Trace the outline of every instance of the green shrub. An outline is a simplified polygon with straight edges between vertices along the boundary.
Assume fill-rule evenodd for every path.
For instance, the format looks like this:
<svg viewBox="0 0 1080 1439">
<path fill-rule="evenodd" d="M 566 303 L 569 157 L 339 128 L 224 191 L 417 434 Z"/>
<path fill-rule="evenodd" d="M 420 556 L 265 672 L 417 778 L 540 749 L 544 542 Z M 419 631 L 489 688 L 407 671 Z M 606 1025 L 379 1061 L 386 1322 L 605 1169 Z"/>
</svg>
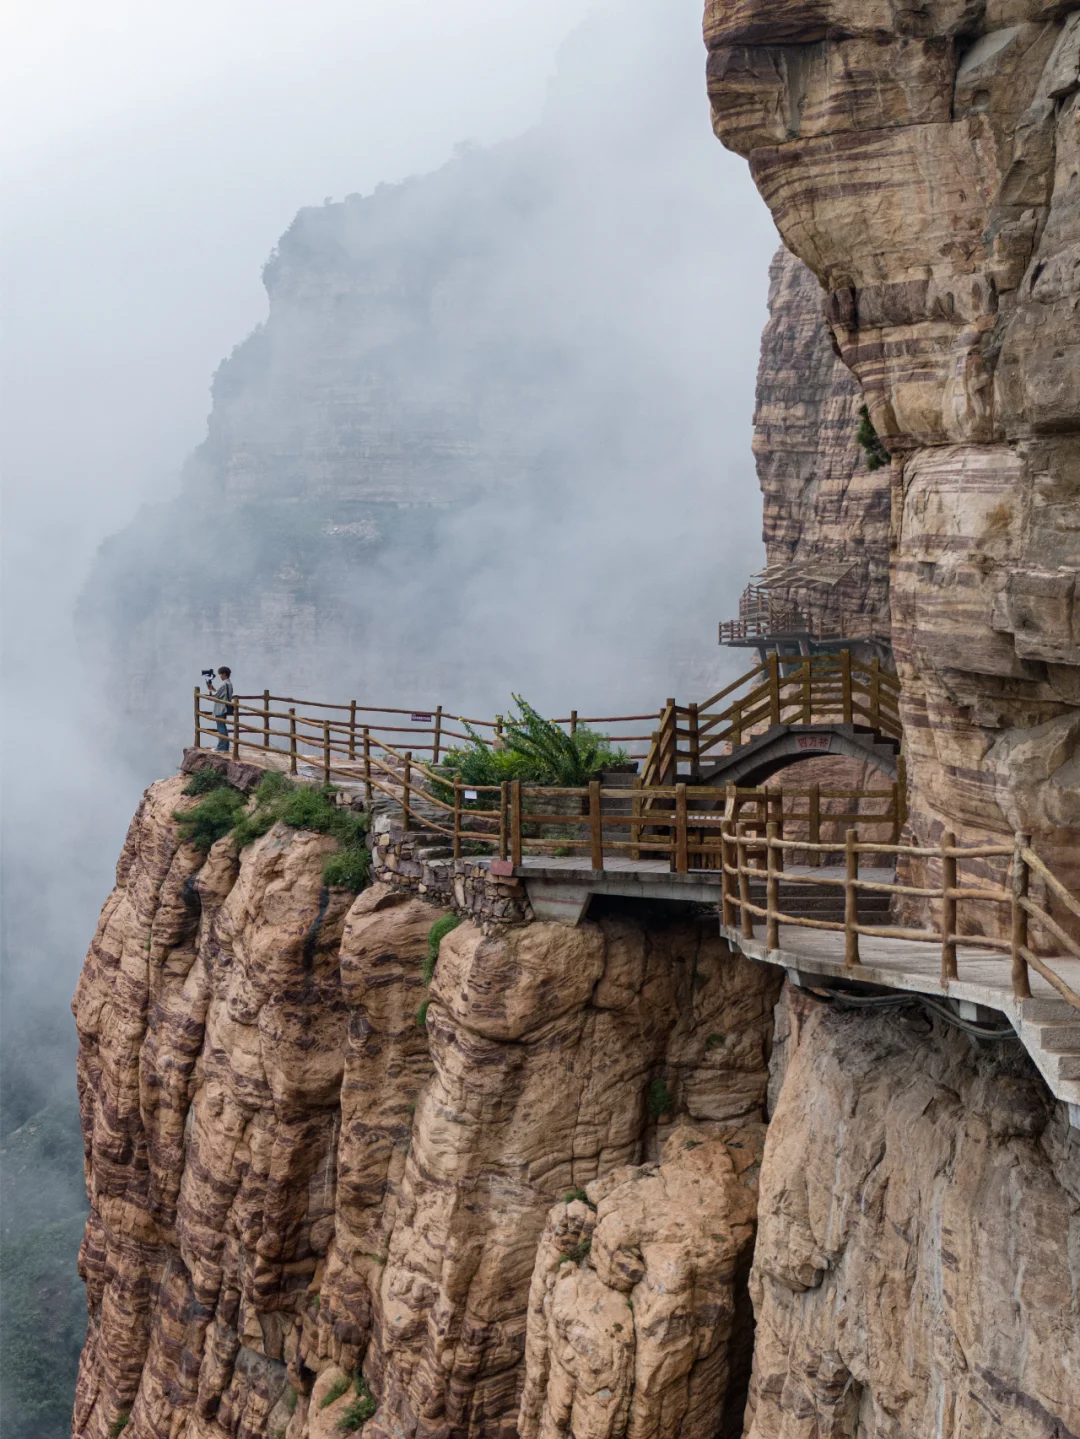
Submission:
<svg viewBox="0 0 1080 1439">
<path fill-rule="evenodd" d="M 586 1191 L 580 1188 L 575 1188 L 566 1192 L 564 1196 L 563 1202 L 568 1204 L 575 1201 L 579 1201 L 588 1202 Z"/>
<path fill-rule="evenodd" d="M 108 1430 L 109 1439 L 118 1439 L 118 1437 L 126 1427 L 130 1418 L 130 1413 L 124 1413 L 111 1423 Z"/>
<path fill-rule="evenodd" d="M 187 796 L 197 796 L 209 793 L 215 790 L 228 787 L 229 783 L 226 775 L 220 770 L 213 768 L 203 768 L 191 775 L 188 783 L 182 793 Z"/>
<path fill-rule="evenodd" d="M 344 1395 L 350 1387 L 350 1380 L 343 1376 L 334 1381 L 320 1402 L 320 1411 L 328 1407 Z"/>
<path fill-rule="evenodd" d="M 340 887 L 358 893 L 364 889 L 369 881 L 371 868 L 371 856 L 365 846 L 348 848 L 328 857 L 324 865 L 323 874 L 323 883 L 328 887 Z"/>
<path fill-rule="evenodd" d="M 870 417 L 868 407 L 864 403 L 859 410 L 860 421 L 857 436 L 858 443 L 864 450 L 868 470 L 874 471 L 891 463 L 891 456 L 878 435 Z"/>
<path fill-rule="evenodd" d="M 418 1027 L 422 1028 L 426 1028 L 426 1023 L 427 1015 L 431 1000 L 427 999 L 420 1005 L 415 1017 L 415 1021 Z"/>
<path fill-rule="evenodd" d="M 436 921 L 429 930 L 427 939 L 428 951 L 423 967 L 423 980 L 425 984 L 431 984 L 438 959 L 440 946 L 444 937 L 460 925 L 461 919 L 457 915 L 449 914 Z"/>
<path fill-rule="evenodd" d="M 354 1389 L 357 1396 L 346 1410 L 338 1424 L 339 1431 L 349 1433 L 359 1429 L 375 1414 L 378 1406 L 374 1396 L 362 1375 L 357 1374 L 354 1381 Z"/>
<path fill-rule="evenodd" d="M 724 1044 L 724 1035 L 715 1032 L 708 1035 L 706 1041 L 706 1050 L 709 1051 Z"/>
<path fill-rule="evenodd" d="M 212 845 L 234 829 L 240 819 L 246 803 L 244 797 L 239 791 L 227 786 L 214 788 L 196 805 L 186 811 L 177 811 L 173 813 L 182 840 L 191 844 L 202 853 L 208 852 Z"/>
<path fill-rule="evenodd" d="M 339 853 L 327 857 L 323 871 L 323 882 L 329 887 L 342 887 L 358 892 L 365 887 L 370 876 L 370 855 L 364 842 L 367 831 L 367 818 L 334 804 L 332 788 L 314 788 L 296 784 L 281 772 L 271 771 L 264 776 L 255 792 L 253 809 L 238 818 L 233 831 L 241 850 L 268 831 L 275 823 L 282 822 L 294 828 L 327 834 L 336 839 L 340 847 Z"/>
<path fill-rule="evenodd" d="M 647 1101 L 649 1110 L 653 1117 L 658 1117 L 663 1114 L 670 1112 L 673 1102 L 672 1096 L 667 1084 L 663 1078 L 657 1078 L 650 1083 L 647 1093 Z"/>
<path fill-rule="evenodd" d="M 568 1253 L 560 1257 L 559 1263 L 569 1262 L 580 1263 L 587 1257 L 591 1250 L 592 1239 L 589 1237 L 580 1242 Z"/>
</svg>

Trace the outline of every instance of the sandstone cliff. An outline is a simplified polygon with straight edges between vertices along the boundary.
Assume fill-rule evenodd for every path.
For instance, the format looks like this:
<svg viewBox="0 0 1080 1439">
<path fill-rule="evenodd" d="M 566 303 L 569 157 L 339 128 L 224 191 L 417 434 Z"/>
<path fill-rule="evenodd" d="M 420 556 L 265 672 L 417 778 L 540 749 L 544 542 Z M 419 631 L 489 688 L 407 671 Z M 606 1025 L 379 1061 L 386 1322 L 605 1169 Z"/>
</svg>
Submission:
<svg viewBox="0 0 1080 1439">
<path fill-rule="evenodd" d="M 757 382 L 753 448 L 763 499 L 763 531 L 769 568 L 796 567 L 797 576 L 771 591 L 779 601 L 793 605 L 817 631 L 888 642 L 890 630 L 889 579 L 890 470 L 870 470 L 857 440 L 862 392 L 855 378 L 834 351 L 823 313 L 824 294 L 812 272 L 783 246 L 774 257 L 770 270 L 769 319 L 762 336 Z"/>
<path fill-rule="evenodd" d="M 1080 486 L 1076 251 L 1080 236 L 1076 175 L 1080 157 L 1080 13 L 1075 5 L 1044 0 L 939 0 L 919 7 L 848 0 L 709 0 L 705 24 L 715 128 L 725 144 L 745 155 L 788 247 L 812 269 L 827 292 L 827 315 L 840 353 L 862 385 L 878 432 L 893 455 L 892 636 L 901 679 L 915 832 L 927 838 L 948 827 L 970 837 L 1024 828 L 1064 872 L 1080 875 L 1080 668 L 1076 510 Z"/>
<path fill-rule="evenodd" d="M 771 973 L 729 954 L 712 922 L 605 913 L 573 930 L 541 923 L 483 931 L 465 921 L 444 940 L 431 990 L 421 980 L 429 926 L 443 911 L 422 899 L 378 884 L 357 898 L 320 882 L 330 839 L 278 825 L 238 855 L 230 836 L 202 855 L 179 839 L 172 813 L 189 805 L 180 776 L 148 789 L 131 829 L 75 998 L 90 1214 L 81 1256 L 91 1321 L 78 1384 L 74 1434 L 103 1439 L 124 1421 L 131 1436 L 331 1436 L 368 1419 L 366 1435 L 512 1435 L 516 1427 L 534 1262 L 550 1206 L 564 1195 L 656 1159 L 675 1125 L 691 1123 L 704 1148 L 686 1152 L 670 1200 L 743 1167 L 724 1158 L 740 1127 L 759 1145 L 776 983 Z M 697 1257 L 733 1305 L 731 1267 L 744 1257 L 752 1205 L 732 1191 L 726 1258 Z M 701 1381 L 718 1403 L 719 1345 L 702 1342 Z M 361 1371 L 378 1407 L 372 1419 L 348 1381 Z"/>
<path fill-rule="evenodd" d="M 1009 1436 L 1037 1439 L 1080 1433 L 1080 1295 L 1075 1258 L 1080 1237 L 1080 1131 L 1069 1126 L 1064 1106 L 1053 1104 L 1016 1041 L 988 1050 L 952 1029 L 916 1036 L 893 1018 L 807 1012 L 803 1005 L 788 1049 L 786 1071 L 766 1140 L 752 1290 L 757 1326 L 746 1439 L 793 1439 L 797 1436 Z"/>
</svg>

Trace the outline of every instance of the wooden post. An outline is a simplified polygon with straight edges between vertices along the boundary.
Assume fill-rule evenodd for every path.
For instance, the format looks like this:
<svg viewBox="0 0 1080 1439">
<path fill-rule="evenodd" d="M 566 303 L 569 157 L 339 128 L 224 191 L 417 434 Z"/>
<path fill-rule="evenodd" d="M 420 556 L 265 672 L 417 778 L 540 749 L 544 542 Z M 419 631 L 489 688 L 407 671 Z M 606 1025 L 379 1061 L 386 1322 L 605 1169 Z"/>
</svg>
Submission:
<svg viewBox="0 0 1080 1439">
<path fill-rule="evenodd" d="M 371 765 L 370 732 L 369 727 L 364 727 L 362 732 L 363 742 L 364 775 L 365 789 L 365 801 L 367 808 L 371 808 L 373 794 L 371 780 Z"/>
<path fill-rule="evenodd" d="M 232 757 L 238 761 L 240 752 L 240 702 L 234 697 L 232 702 L 233 714 L 233 734 Z"/>
<path fill-rule="evenodd" d="M 769 682 L 770 722 L 773 726 L 781 724 L 780 691 L 779 656 L 775 650 L 769 653 Z"/>
<path fill-rule="evenodd" d="M 687 797 L 685 783 L 677 783 L 676 788 L 676 806 L 675 823 L 676 827 L 675 844 L 675 872 L 681 874 L 688 873 Z"/>
<path fill-rule="evenodd" d="M 729 874 L 729 867 L 736 862 L 733 845 L 728 827 L 724 825 L 721 830 L 722 898 L 722 924 L 728 928 L 733 928 L 735 921 L 735 897 L 737 876 Z"/>
<path fill-rule="evenodd" d="M 641 791 L 642 781 L 640 776 L 634 776 L 633 781 L 633 793 L 631 801 L 631 840 L 633 847 L 630 852 L 632 861 L 639 862 L 641 856 L 640 849 L 642 804 L 643 804 Z"/>
<path fill-rule="evenodd" d="M 898 846 L 901 838 L 903 805 L 902 792 L 899 782 L 892 782 L 892 832 L 891 843 Z"/>
<path fill-rule="evenodd" d="M 440 703 L 437 707 L 435 715 L 435 722 L 433 742 L 433 767 L 437 767 L 439 763 L 441 750 L 441 738 L 443 709 Z"/>
<path fill-rule="evenodd" d="M 495 748 L 501 748 L 503 741 L 503 728 L 504 716 L 501 714 L 497 714 L 495 720 L 494 736 L 495 738 Z"/>
<path fill-rule="evenodd" d="M 411 751 L 406 751 L 404 757 L 403 780 L 403 800 L 402 804 L 404 829 L 408 832 L 410 817 L 410 796 L 412 755 Z"/>
<path fill-rule="evenodd" d="M 699 763 L 700 753 L 698 705 L 692 702 L 688 707 L 689 748 L 690 774 L 692 781 L 696 781 L 699 774 Z"/>
<path fill-rule="evenodd" d="M 509 837 L 509 782 L 503 780 L 500 784 L 499 803 L 499 843 L 498 852 L 500 860 L 506 861 L 508 855 Z"/>
<path fill-rule="evenodd" d="M 511 862 L 515 868 L 520 866 L 522 862 L 522 792 L 520 780 L 513 780 L 511 784 L 511 822 L 510 826 L 511 844 Z"/>
<path fill-rule="evenodd" d="M 881 700 L 880 665 L 880 658 L 876 655 L 872 658 L 871 667 L 870 724 L 876 730 L 880 728 Z"/>
<path fill-rule="evenodd" d="M 731 744 L 733 749 L 742 744 L 742 700 L 734 702 L 731 709 Z"/>
<path fill-rule="evenodd" d="M 784 838 L 784 818 L 783 805 L 784 797 L 782 788 L 777 791 L 770 791 L 768 795 L 768 801 L 766 813 L 766 821 L 768 825 L 770 817 L 776 828 L 776 837 L 781 840 Z M 777 852 L 777 868 L 781 873 L 784 869 L 784 851 L 780 848 Z"/>
<path fill-rule="evenodd" d="M 1019 832 L 1015 836 L 1012 875 L 1012 935 L 1011 961 L 1013 990 L 1015 998 L 1022 999 L 1031 998 L 1030 980 L 1027 963 L 1022 954 L 1023 948 L 1029 948 L 1028 915 L 1022 903 L 1028 896 L 1030 885 L 1030 872 L 1021 852 L 1030 846 L 1031 836 Z"/>
<path fill-rule="evenodd" d="M 899 787 L 900 807 L 900 813 L 898 824 L 901 833 L 907 821 L 907 784 L 906 761 L 902 751 L 897 757 L 897 783 Z"/>
<path fill-rule="evenodd" d="M 289 735 L 290 775 L 297 775 L 297 728 L 295 707 L 288 710 L 289 718 Z"/>
<path fill-rule="evenodd" d="M 744 826 L 740 823 L 737 828 L 737 857 L 738 879 L 741 919 L 741 930 L 743 938 L 751 940 L 754 936 L 754 917 L 749 910 L 750 892 L 749 875 L 747 871 L 747 858 Z"/>
<path fill-rule="evenodd" d="M 453 783 L 453 860 L 461 859 L 462 839 L 461 810 L 461 791 L 462 787 L 459 781 L 455 779 Z"/>
<path fill-rule="evenodd" d="M 812 658 L 808 655 L 803 657 L 802 666 L 802 722 L 808 725 L 812 723 L 813 719 L 812 690 Z"/>
<path fill-rule="evenodd" d="M 808 836 L 810 844 L 817 844 L 821 843 L 820 804 L 820 785 L 816 783 L 810 786 L 808 801 Z M 808 854 L 808 861 L 811 866 L 817 866 L 821 864 L 822 857 L 820 851 L 810 850 Z"/>
<path fill-rule="evenodd" d="M 570 734 L 572 738 L 576 733 L 578 722 L 578 712 L 572 709 L 570 717 Z"/>
<path fill-rule="evenodd" d="M 601 797 L 601 782 L 595 780 L 589 782 L 589 804 L 591 867 L 594 872 L 603 870 L 603 843 Z"/>
<path fill-rule="evenodd" d="M 201 748 L 201 693 L 199 686 L 194 686 L 194 722 L 195 730 L 194 747 L 198 749 Z"/>
<path fill-rule="evenodd" d="M 350 761 L 355 761 L 356 757 L 356 702 L 354 698 L 350 703 L 349 738 L 349 743 L 348 756 Z"/>
<path fill-rule="evenodd" d="M 766 829 L 766 855 L 767 873 L 766 890 L 767 896 L 766 945 L 768 950 L 774 951 L 779 948 L 778 914 L 779 910 L 779 869 L 776 862 L 777 851 L 773 846 L 778 837 L 778 825 L 774 821 L 768 823 Z"/>
<path fill-rule="evenodd" d="M 957 902 L 954 896 L 950 898 L 949 891 L 957 888 L 957 860 L 955 855 L 951 855 L 946 852 L 956 846 L 956 838 L 954 833 L 946 831 L 942 834 L 941 851 L 942 893 L 942 908 L 941 915 L 942 937 L 941 977 L 943 983 L 957 978 L 957 963 L 955 935 L 957 927 Z"/>
<path fill-rule="evenodd" d="M 859 938 L 856 928 L 858 924 L 857 882 L 859 865 L 859 858 L 857 848 L 857 831 L 853 828 L 849 828 L 846 833 L 845 847 L 846 853 L 845 914 L 845 964 L 848 968 L 860 965 Z"/>
<path fill-rule="evenodd" d="M 271 748 L 270 733 L 270 695 L 269 691 L 264 689 L 263 696 L 263 727 L 264 733 L 263 746 L 265 750 Z"/>
<path fill-rule="evenodd" d="M 843 723 L 851 724 L 853 720 L 851 669 L 851 653 L 849 649 L 841 650 L 840 658 L 841 662 L 841 676 Z"/>
<path fill-rule="evenodd" d="M 330 739 L 330 720 L 324 720 L 323 725 L 323 777 L 325 786 L 330 786 L 331 764 Z"/>
</svg>

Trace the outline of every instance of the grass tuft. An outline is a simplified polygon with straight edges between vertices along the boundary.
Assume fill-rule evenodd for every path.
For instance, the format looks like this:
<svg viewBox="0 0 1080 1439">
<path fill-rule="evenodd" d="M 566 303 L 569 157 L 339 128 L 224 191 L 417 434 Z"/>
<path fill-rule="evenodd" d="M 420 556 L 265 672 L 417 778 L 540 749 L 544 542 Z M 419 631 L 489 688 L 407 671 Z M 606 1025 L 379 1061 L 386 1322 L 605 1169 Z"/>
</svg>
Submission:
<svg viewBox="0 0 1080 1439">
<path fill-rule="evenodd" d="M 320 1403 L 320 1411 L 328 1407 L 342 1397 L 349 1390 L 350 1382 L 347 1377 L 343 1376 L 332 1383 Z"/>
<path fill-rule="evenodd" d="M 119 1436 L 129 1423 L 130 1412 L 121 1415 L 110 1424 L 108 1431 L 109 1439 L 118 1439 Z"/>
<path fill-rule="evenodd" d="M 650 1113 L 654 1118 L 671 1111 L 673 1100 L 670 1090 L 664 1079 L 658 1077 L 650 1083 L 647 1093 L 647 1102 Z"/>
<path fill-rule="evenodd" d="M 428 985 L 432 982 L 442 939 L 461 924 L 461 919 L 457 915 L 449 914 L 436 921 L 429 930 L 427 940 L 428 952 L 423 965 L 423 982 Z"/>
<path fill-rule="evenodd" d="M 586 1191 L 580 1188 L 577 1188 L 567 1191 L 562 1201 L 567 1204 L 576 1201 L 588 1202 Z"/>
<path fill-rule="evenodd" d="M 362 1375 L 358 1373 L 354 1380 L 355 1399 L 346 1410 L 338 1424 L 339 1431 L 349 1433 L 359 1429 L 374 1415 L 377 1409 L 377 1401 Z"/>
<path fill-rule="evenodd" d="M 182 841 L 192 844 L 201 853 L 207 853 L 213 845 L 234 829 L 241 818 L 246 803 L 243 795 L 232 787 L 217 787 L 206 793 L 200 803 L 185 811 L 176 811 L 173 815 Z"/>
<path fill-rule="evenodd" d="M 188 783 L 182 792 L 185 796 L 200 796 L 229 786 L 229 781 L 223 772 L 214 768 L 203 768 L 191 775 Z"/>
<path fill-rule="evenodd" d="M 428 1010 L 431 1002 L 430 999 L 425 999 L 418 1009 L 414 1020 L 419 1028 L 426 1029 L 426 1022 Z"/>
<path fill-rule="evenodd" d="M 592 1236 L 579 1242 L 570 1252 L 560 1257 L 559 1264 L 567 1262 L 582 1263 L 591 1251 Z"/>
</svg>

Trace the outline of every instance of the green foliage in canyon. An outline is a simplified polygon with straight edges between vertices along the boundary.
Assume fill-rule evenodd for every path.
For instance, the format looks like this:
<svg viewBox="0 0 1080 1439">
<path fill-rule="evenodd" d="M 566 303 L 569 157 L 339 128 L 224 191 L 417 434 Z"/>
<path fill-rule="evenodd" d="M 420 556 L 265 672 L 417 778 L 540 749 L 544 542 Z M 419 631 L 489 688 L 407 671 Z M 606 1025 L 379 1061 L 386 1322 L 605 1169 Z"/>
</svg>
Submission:
<svg viewBox="0 0 1080 1439">
<path fill-rule="evenodd" d="M 357 1373 L 353 1381 L 355 1397 L 340 1420 L 338 1426 L 339 1430 L 344 1433 L 351 1433 L 361 1428 L 376 1413 L 377 1402 L 370 1388 L 361 1374 Z"/>
<path fill-rule="evenodd" d="M 857 433 L 857 441 L 864 451 L 868 470 L 873 471 L 891 464 L 891 456 L 878 435 L 870 417 L 868 406 L 864 404 L 859 409 L 860 422 Z"/>
</svg>

